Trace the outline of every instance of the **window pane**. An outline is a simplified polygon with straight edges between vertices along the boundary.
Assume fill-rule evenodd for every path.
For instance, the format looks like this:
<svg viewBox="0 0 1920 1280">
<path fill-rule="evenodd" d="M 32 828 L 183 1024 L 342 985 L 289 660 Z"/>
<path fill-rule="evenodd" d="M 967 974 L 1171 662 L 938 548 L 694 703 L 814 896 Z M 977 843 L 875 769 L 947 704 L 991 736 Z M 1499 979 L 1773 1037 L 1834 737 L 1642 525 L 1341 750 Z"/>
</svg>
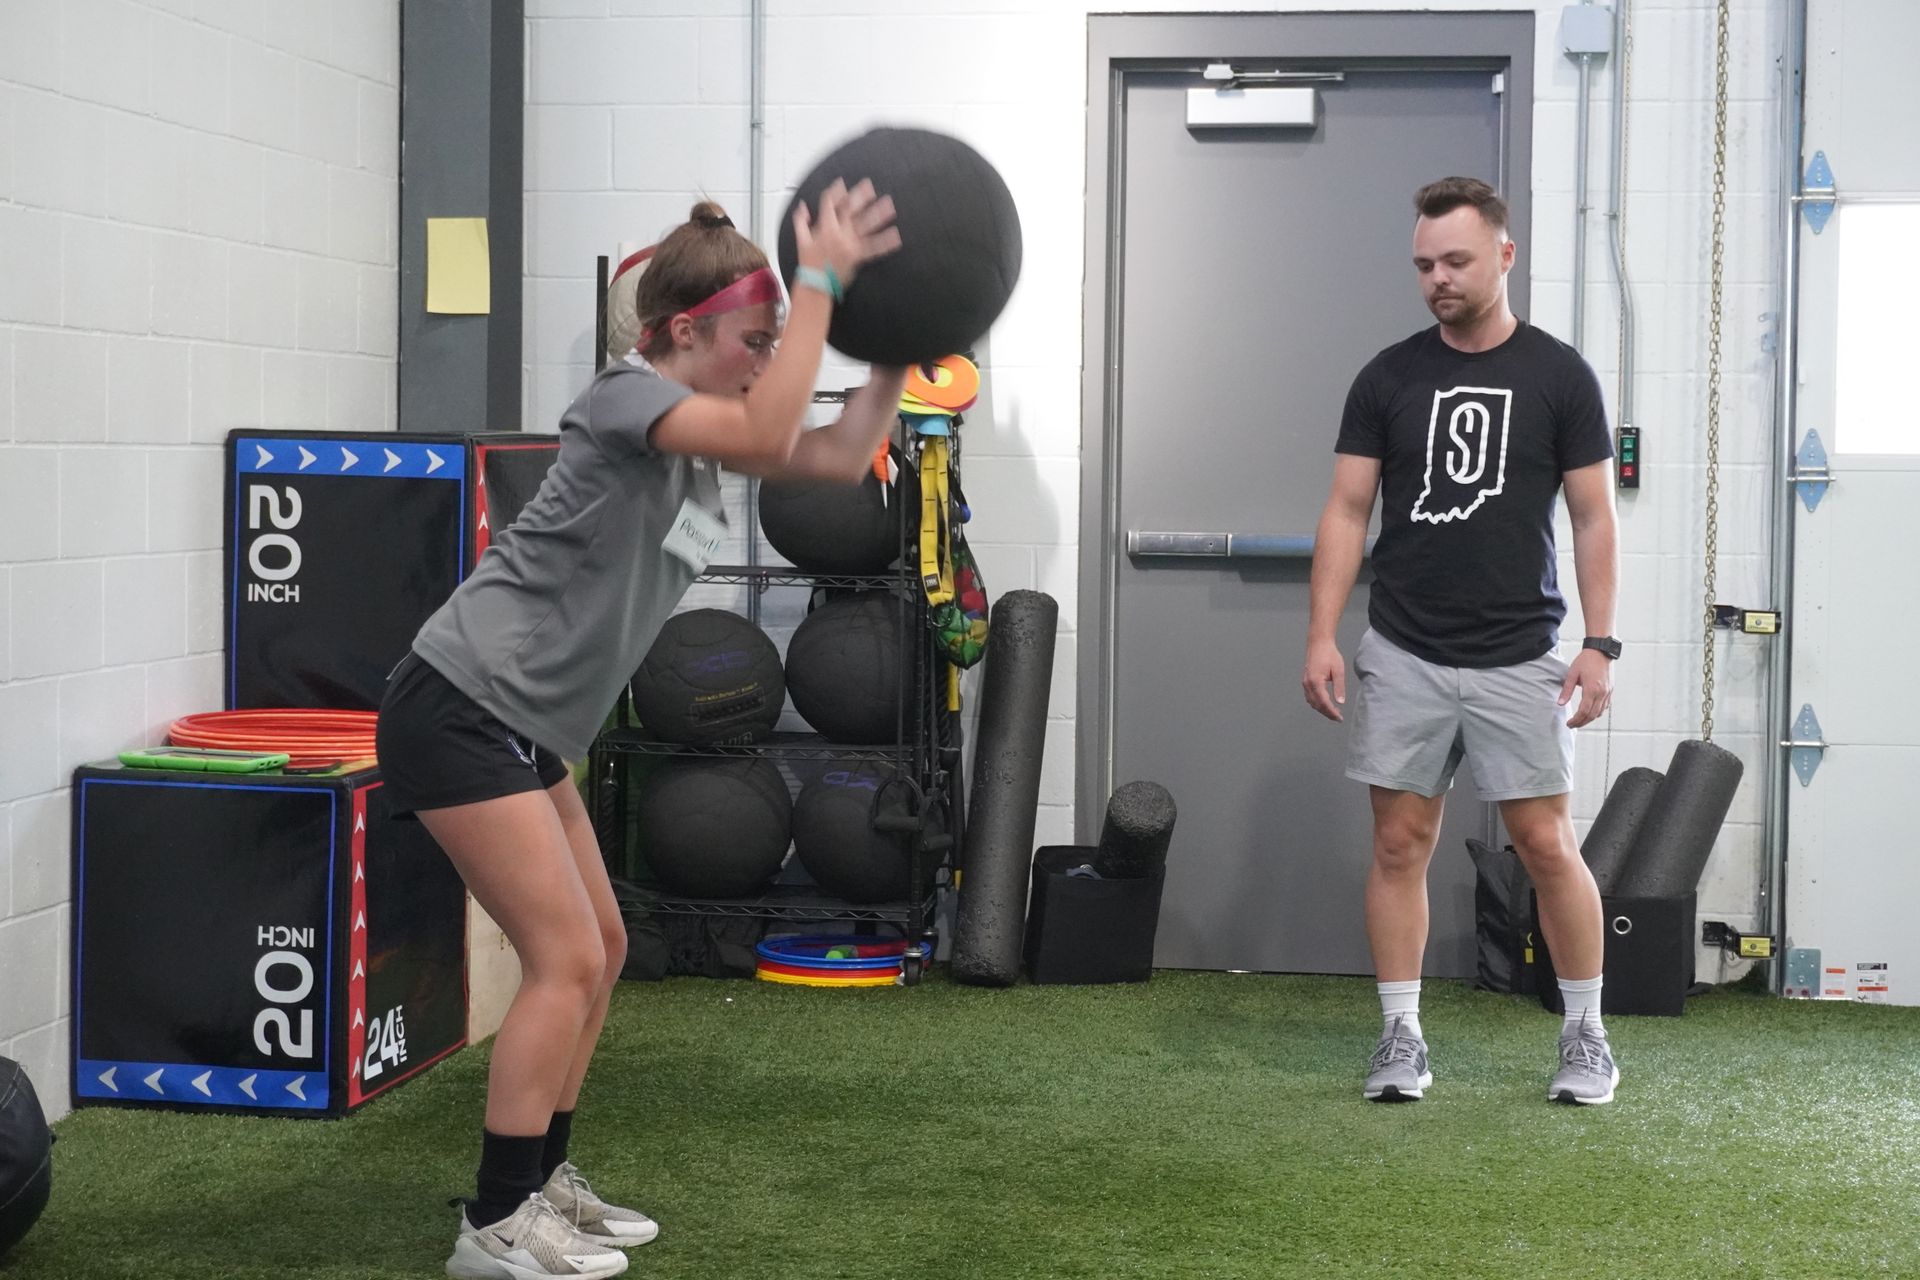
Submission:
<svg viewBox="0 0 1920 1280">
<path fill-rule="evenodd" d="M 1920 454 L 1920 409 L 1912 392 L 1912 369 L 1916 359 L 1914 309 L 1920 298 L 1920 203 L 1843 205 L 1833 223 L 1840 236 L 1836 373 L 1836 452 L 1863 454 Z"/>
</svg>

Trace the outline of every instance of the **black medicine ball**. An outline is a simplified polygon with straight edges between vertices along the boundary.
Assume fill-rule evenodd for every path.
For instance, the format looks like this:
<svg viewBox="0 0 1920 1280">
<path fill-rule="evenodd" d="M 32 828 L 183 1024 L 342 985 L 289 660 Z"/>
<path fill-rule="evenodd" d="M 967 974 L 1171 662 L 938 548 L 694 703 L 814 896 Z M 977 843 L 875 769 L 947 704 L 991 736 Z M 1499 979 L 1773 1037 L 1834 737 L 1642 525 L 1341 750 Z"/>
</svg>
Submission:
<svg viewBox="0 0 1920 1280">
<path fill-rule="evenodd" d="M 785 695 L 785 682 L 777 647 L 757 626 L 739 615 L 720 609 L 698 609 L 675 615 L 666 623 L 630 683 L 636 713 L 647 730 L 662 740 L 696 746 L 752 742 L 766 736 L 780 717 Z"/>
<path fill-rule="evenodd" d="M 32 1085 L 21 1065 L 9 1058 L 0 1057 L 0 1258 L 36 1223 L 49 1199 L 51 1182 L 51 1133 Z"/>
<path fill-rule="evenodd" d="M 802 788 L 793 808 L 794 852 L 821 890 L 857 904 L 909 899 L 913 833 L 876 831 L 875 820 L 880 817 L 900 818 L 912 815 L 912 795 L 906 787 L 897 783 L 897 770 L 883 763 L 841 761 Z"/>
<path fill-rule="evenodd" d="M 919 477 L 894 449 L 889 452 L 899 469 L 893 484 L 884 487 L 870 468 L 854 487 L 825 481 L 763 481 L 759 487 L 758 508 L 762 531 L 773 549 L 804 572 L 837 575 L 873 575 L 885 572 L 903 552 L 903 513 L 907 530 L 918 529 Z"/>
<path fill-rule="evenodd" d="M 838 177 L 851 186 L 864 178 L 895 202 L 902 248 L 863 266 L 833 314 L 828 339 L 832 346 L 856 360 L 892 366 L 927 362 L 971 348 L 999 315 L 1017 282 L 1023 257 L 1019 216 L 1004 180 L 976 150 L 953 137 L 921 129 L 879 128 L 852 140 L 825 157 L 801 182 L 780 223 L 777 254 L 782 274 L 791 285 L 798 260 L 792 223 L 795 201 L 817 213 L 820 194 Z"/>
<path fill-rule="evenodd" d="M 892 743 L 900 729 L 903 625 L 913 629 L 911 610 L 904 601 L 884 591 L 864 591 L 835 596 L 809 614 L 796 629 L 787 648 L 787 680 L 794 707 L 810 726 L 831 741 L 852 745 Z"/>
<path fill-rule="evenodd" d="M 635 791 L 636 827 L 644 859 L 663 890 L 691 897 L 728 898 L 759 895 L 772 880 L 783 863 L 790 839 L 791 796 L 777 767 L 763 758 L 676 758 L 663 761 Z"/>
</svg>

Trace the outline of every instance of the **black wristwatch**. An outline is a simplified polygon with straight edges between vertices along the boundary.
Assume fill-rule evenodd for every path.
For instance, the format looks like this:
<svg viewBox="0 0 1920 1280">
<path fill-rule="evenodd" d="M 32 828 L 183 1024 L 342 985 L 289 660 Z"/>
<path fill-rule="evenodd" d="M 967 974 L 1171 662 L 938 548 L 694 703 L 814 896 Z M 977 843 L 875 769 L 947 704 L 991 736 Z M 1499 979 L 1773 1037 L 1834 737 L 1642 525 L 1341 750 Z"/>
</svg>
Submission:
<svg viewBox="0 0 1920 1280">
<path fill-rule="evenodd" d="M 1581 649 L 1597 650 L 1610 660 L 1618 660 L 1622 651 L 1622 643 L 1612 636 L 1600 637 L 1589 636 L 1584 638 Z"/>
</svg>

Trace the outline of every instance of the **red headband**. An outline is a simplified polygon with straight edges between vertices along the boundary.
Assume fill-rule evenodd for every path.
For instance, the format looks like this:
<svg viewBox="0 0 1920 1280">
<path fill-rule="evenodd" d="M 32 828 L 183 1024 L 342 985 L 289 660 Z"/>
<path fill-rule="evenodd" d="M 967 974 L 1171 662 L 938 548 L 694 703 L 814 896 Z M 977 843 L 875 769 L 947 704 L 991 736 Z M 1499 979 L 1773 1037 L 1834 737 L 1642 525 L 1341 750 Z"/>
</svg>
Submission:
<svg viewBox="0 0 1920 1280">
<path fill-rule="evenodd" d="M 784 293 L 778 275 L 769 267 L 762 267 L 728 285 L 693 307 L 679 313 L 696 318 L 769 302 L 784 303 Z M 655 331 L 649 328 L 642 331 L 639 345 L 643 346 L 651 341 Z M 630 257 L 622 267 L 651 255 L 650 248 Z"/>
<path fill-rule="evenodd" d="M 779 279 L 770 267 L 763 267 L 739 279 L 684 313 L 695 318 L 768 302 L 780 302 L 783 296 Z"/>
</svg>

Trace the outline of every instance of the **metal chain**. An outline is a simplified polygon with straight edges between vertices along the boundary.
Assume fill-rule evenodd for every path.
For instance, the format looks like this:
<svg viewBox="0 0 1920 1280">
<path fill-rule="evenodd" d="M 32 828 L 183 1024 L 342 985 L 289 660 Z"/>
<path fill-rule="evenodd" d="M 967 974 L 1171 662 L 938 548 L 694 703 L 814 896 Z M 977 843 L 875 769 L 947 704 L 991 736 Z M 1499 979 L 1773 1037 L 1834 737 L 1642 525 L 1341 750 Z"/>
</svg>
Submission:
<svg viewBox="0 0 1920 1280">
<path fill-rule="evenodd" d="M 1705 558 L 1703 617 L 1703 676 L 1700 737 L 1709 742 L 1712 737 L 1715 684 L 1715 610 L 1717 566 L 1718 487 L 1721 369 L 1723 259 L 1725 226 L 1727 88 L 1729 51 L 1729 0 L 1718 0 L 1715 63 L 1716 87 L 1713 168 L 1707 424 Z"/>
</svg>

